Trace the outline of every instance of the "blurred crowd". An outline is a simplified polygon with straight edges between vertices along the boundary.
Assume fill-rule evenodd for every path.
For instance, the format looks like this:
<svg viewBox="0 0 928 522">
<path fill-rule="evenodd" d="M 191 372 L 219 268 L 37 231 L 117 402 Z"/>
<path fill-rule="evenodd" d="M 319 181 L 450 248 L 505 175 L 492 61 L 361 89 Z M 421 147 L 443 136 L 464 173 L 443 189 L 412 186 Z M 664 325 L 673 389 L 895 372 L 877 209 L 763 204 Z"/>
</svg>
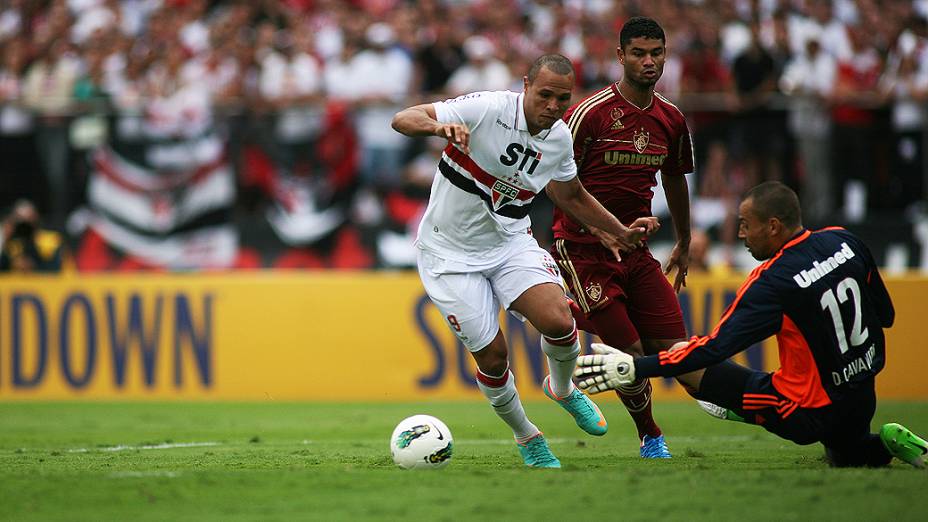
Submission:
<svg viewBox="0 0 928 522">
<path fill-rule="evenodd" d="M 398 0 L 4 0 L 0 6 L 0 203 L 13 220 L 29 199 L 46 229 L 60 233 L 78 270 L 186 270 L 259 267 L 312 268 L 408 267 L 414 263 L 413 239 L 443 143 L 437 139 L 409 140 L 390 129 L 391 115 L 406 106 L 478 90 L 520 89 L 526 68 L 540 53 L 559 52 L 574 60 L 579 84 L 574 101 L 622 76 L 615 54 L 619 27 L 632 15 L 655 17 L 667 32 L 669 56 L 658 89 L 686 112 L 694 138 L 698 170 L 691 181 L 694 222 L 700 242 L 734 243 L 734 205 L 742 191 L 760 181 L 777 178 L 798 189 L 808 224 L 858 223 L 886 211 L 913 221 L 925 216 L 925 134 L 928 86 L 928 0 L 428 0 L 415 2 Z M 546 243 L 551 207 L 541 200 L 532 213 L 537 237 Z M 737 263 L 730 252 L 718 262 Z M 654 211 L 665 212 L 658 194 Z"/>
</svg>

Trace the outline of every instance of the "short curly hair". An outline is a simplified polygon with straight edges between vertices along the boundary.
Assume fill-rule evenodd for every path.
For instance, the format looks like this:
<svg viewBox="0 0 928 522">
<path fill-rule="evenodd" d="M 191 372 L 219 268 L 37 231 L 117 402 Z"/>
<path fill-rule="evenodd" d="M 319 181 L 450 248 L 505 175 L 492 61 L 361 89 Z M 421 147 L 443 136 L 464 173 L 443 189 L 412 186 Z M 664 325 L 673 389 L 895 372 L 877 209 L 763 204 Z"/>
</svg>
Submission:
<svg viewBox="0 0 928 522">
<path fill-rule="evenodd" d="M 620 32 L 620 45 L 623 49 L 630 43 L 633 38 L 643 37 L 644 38 L 661 40 L 662 43 L 666 43 L 665 34 L 661 26 L 652 18 L 640 16 L 636 16 L 628 20 L 623 26 Z"/>
</svg>

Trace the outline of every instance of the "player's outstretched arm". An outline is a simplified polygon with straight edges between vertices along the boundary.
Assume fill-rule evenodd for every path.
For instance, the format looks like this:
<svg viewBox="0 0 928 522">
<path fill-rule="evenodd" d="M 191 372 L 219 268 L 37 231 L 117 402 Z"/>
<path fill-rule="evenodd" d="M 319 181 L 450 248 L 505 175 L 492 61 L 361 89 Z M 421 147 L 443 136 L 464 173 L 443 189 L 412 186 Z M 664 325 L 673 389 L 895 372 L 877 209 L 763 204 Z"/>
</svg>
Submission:
<svg viewBox="0 0 928 522">
<path fill-rule="evenodd" d="M 466 125 L 455 123 L 443 123 L 439 122 L 433 105 L 429 103 L 413 106 L 400 111 L 393 117 L 391 125 L 394 130 L 410 137 L 437 136 L 447 139 L 451 143 L 458 146 L 465 154 L 469 153 L 469 140 L 470 132 Z"/>
<path fill-rule="evenodd" d="M 640 246 L 642 239 L 659 227 L 657 218 L 641 218 L 633 223 L 631 227 L 626 227 L 607 210 L 584 188 L 576 177 L 567 182 L 551 181 L 546 188 L 546 192 L 554 203 L 571 217 L 589 230 L 595 230 L 595 233 L 606 246 L 612 250 L 617 259 L 621 260 L 621 251 L 629 251 Z"/>
</svg>

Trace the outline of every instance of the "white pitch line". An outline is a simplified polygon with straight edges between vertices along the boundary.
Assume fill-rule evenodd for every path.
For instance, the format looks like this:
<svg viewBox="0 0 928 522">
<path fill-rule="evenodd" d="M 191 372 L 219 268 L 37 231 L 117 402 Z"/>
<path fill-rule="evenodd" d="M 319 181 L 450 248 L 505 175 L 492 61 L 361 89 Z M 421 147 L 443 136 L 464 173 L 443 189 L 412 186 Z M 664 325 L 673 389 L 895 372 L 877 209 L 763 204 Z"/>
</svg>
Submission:
<svg viewBox="0 0 928 522">
<path fill-rule="evenodd" d="M 515 444 L 515 439 L 460 439 L 454 441 L 460 445 L 508 445 Z M 549 444 L 560 444 L 572 441 L 570 439 L 558 438 L 546 439 Z"/>
<path fill-rule="evenodd" d="M 754 435 L 732 435 L 730 436 L 690 436 L 668 437 L 668 441 L 684 442 L 688 443 L 711 442 L 744 442 L 756 440 L 759 438 Z"/>
<path fill-rule="evenodd" d="M 754 440 L 757 438 L 750 435 L 736 435 L 734 436 L 692 436 L 668 437 L 668 442 L 685 442 L 689 443 L 710 442 L 744 442 Z M 514 443 L 514 439 L 454 439 L 455 443 L 470 445 L 506 445 Z M 589 442 L 583 438 L 545 438 L 549 444 L 568 444 L 578 442 Z"/>
<path fill-rule="evenodd" d="M 76 448 L 64 450 L 70 453 L 84 453 L 97 451 L 104 452 L 114 452 L 138 450 L 153 450 L 221 446 L 220 442 L 207 441 L 201 442 L 166 443 L 147 445 L 120 445 L 96 448 Z M 670 437 L 670 441 L 681 443 L 698 444 L 702 442 L 745 442 L 756 440 L 757 436 L 747 435 L 735 435 L 733 436 L 688 436 Z M 389 444 L 389 439 L 385 439 L 360 439 L 326 440 L 325 441 L 304 439 L 300 442 L 304 445 L 327 444 Z M 514 439 L 454 439 L 458 445 L 478 446 L 509 445 L 514 443 Z M 580 438 L 551 438 L 547 439 L 550 444 L 558 444 L 573 443 L 584 440 Z"/>
<path fill-rule="evenodd" d="M 167 449 L 198 447 L 208 447 L 222 444 L 218 442 L 187 442 L 185 443 L 166 443 L 151 445 L 121 445 L 97 448 L 77 448 L 68 450 L 69 453 L 81 453 L 95 451 L 114 452 L 132 450 L 144 450 Z"/>
<path fill-rule="evenodd" d="M 180 473 L 175 471 L 117 471 L 107 475 L 108 478 L 139 478 L 152 477 L 175 478 L 181 475 Z"/>
<path fill-rule="evenodd" d="M 690 436 L 668 437 L 668 442 L 694 443 L 705 442 L 744 442 L 756 440 L 757 436 L 747 435 L 725 435 L 721 436 Z M 377 439 L 360 439 L 326 440 L 325 441 L 304 439 L 302 445 L 329 444 L 382 444 L 389 443 L 389 440 Z M 453 439 L 456 444 L 463 445 L 509 445 L 514 443 L 514 439 Z M 581 437 L 576 438 L 545 438 L 549 444 L 568 444 L 578 442 L 588 442 Z"/>
<path fill-rule="evenodd" d="M 335 441 L 331 440 L 326 441 L 312 440 L 307 440 L 303 439 L 302 444 L 306 445 L 323 443 L 321 444 L 388 444 L 390 440 L 376 439 L 348 439 Z M 455 444 L 476 445 L 507 445 L 515 443 L 514 439 L 454 439 Z M 558 438 L 550 439 L 545 438 L 549 443 L 560 444 L 574 441 L 575 439 Z"/>
</svg>

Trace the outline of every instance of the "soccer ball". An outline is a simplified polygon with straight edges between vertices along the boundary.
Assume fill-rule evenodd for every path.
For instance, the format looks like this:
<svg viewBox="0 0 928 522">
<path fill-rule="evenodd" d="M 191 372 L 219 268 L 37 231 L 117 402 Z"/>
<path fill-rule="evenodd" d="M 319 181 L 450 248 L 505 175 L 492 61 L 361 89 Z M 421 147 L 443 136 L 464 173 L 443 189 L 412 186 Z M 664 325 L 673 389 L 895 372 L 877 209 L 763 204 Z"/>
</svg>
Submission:
<svg viewBox="0 0 928 522">
<path fill-rule="evenodd" d="M 450 430 L 440 419 L 427 415 L 414 415 L 403 420 L 397 425 L 392 434 L 390 442 L 391 451 L 394 462 L 400 467 L 406 469 L 437 469 L 446 466 L 450 461 L 452 454 L 452 436 Z"/>
</svg>

